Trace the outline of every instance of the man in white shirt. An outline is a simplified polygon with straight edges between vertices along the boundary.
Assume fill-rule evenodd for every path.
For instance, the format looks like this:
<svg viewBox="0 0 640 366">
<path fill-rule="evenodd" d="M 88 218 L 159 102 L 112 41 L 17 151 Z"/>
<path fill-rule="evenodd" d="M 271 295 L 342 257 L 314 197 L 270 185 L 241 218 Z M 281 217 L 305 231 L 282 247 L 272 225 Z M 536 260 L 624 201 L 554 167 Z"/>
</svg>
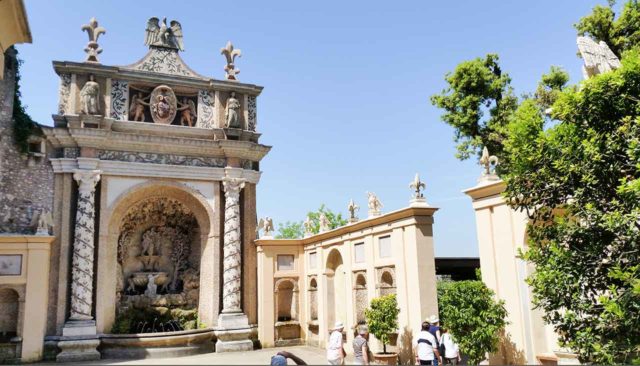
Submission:
<svg viewBox="0 0 640 366">
<path fill-rule="evenodd" d="M 414 351 L 416 358 L 416 363 L 420 365 L 432 365 L 434 360 L 439 360 L 442 365 L 442 360 L 437 347 L 438 344 L 436 338 L 429 331 L 430 324 L 427 322 L 423 322 L 421 329 L 422 329 L 414 339 Z"/>
<path fill-rule="evenodd" d="M 330 365 L 342 365 L 344 362 L 344 357 L 347 355 L 343 347 L 343 336 L 342 332 L 344 327 L 343 323 L 341 321 L 337 321 L 333 329 L 331 329 L 332 332 L 329 339 L 327 346 L 327 360 Z"/>
</svg>

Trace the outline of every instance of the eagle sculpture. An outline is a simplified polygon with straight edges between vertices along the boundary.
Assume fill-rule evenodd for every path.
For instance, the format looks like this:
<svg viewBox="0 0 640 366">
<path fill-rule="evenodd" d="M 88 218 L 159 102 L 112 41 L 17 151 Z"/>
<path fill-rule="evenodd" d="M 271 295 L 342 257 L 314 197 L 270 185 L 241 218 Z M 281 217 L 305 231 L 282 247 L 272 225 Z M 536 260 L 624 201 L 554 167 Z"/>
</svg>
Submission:
<svg viewBox="0 0 640 366">
<path fill-rule="evenodd" d="M 583 71 L 584 79 L 619 68 L 621 64 L 618 58 L 604 41 L 597 43 L 589 37 L 581 36 L 577 38 L 577 43 L 580 54 L 584 60 Z"/>
<path fill-rule="evenodd" d="M 170 26 L 167 26 L 166 17 L 163 18 L 161 23 L 158 17 L 151 17 L 147 23 L 145 41 L 145 45 L 177 49 L 184 52 L 182 27 L 178 21 L 174 20 L 170 22 Z"/>
</svg>

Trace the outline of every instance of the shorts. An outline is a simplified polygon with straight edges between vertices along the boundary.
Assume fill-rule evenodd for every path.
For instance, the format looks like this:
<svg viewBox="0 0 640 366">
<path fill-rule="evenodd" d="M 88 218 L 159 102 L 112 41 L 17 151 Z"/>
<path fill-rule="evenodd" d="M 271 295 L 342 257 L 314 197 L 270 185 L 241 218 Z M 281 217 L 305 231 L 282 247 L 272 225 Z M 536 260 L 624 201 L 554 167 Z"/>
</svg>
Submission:
<svg viewBox="0 0 640 366">
<path fill-rule="evenodd" d="M 419 364 L 422 365 L 433 365 L 433 360 L 419 360 Z"/>
</svg>

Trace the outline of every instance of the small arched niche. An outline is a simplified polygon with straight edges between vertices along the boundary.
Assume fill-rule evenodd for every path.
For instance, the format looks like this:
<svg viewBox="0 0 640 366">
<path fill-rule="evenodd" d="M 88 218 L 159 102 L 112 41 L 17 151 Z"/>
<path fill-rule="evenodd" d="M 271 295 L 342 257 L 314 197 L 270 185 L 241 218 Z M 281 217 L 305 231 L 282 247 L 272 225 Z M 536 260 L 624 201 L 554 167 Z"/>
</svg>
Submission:
<svg viewBox="0 0 640 366">
<path fill-rule="evenodd" d="M 297 293 L 295 283 L 289 279 L 278 281 L 276 289 L 276 296 L 277 322 L 283 322 L 293 320 L 297 320 L 297 302 L 293 300 Z"/>
<path fill-rule="evenodd" d="M 19 294 L 14 289 L 6 288 L 0 288 L 0 343 L 4 343 L 9 342 L 11 338 L 17 336 L 20 306 L 19 299 Z"/>
<path fill-rule="evenodd" d="M 356 272 L 355 275 L 354 297 L 356 318 L 356 323 L 364 322 L 366 320 L 364 312 L 368 305 L 368 295 L 366 277 L 366 272 Z"/>
<path fill-rule="evenodd" d="M 380 296 L 383 296 L 396 293 L 396 289 L 395 272 L 393 267 L 384 267 L 378 269 L 378 282 L 377 286 Z"/>
<path fill-rule="evenodd" d="M 318 317 L 317 294 L 317 281 L 315 277 L 312 277 L 309 282 L 309 289 L 308 287 L 309 295 L 310 318 L 313 321 L 317 321 Z"/>
</svg>

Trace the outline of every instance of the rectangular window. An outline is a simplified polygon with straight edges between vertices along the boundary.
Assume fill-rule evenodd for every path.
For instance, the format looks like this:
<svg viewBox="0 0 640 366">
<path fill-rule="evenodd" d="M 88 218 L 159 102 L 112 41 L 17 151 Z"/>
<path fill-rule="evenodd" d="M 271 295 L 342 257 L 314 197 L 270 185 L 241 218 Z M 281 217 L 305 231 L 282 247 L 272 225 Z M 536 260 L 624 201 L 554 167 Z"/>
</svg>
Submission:
<svg viewBox="0 0 640 366">
<path fill-rule="evenodd" d="M 354 262 L 357 263 L 361 263 L 365 262 L 365 256 L 364 243 L 356 243 L 354 246 Z"/>
<path fill-rule="evenodd" d="M 387 258 L 392 256 L 391 249 L 391 240 L 390 236 L 384 236 L 386 237 L 381 237 L 378 239 L 379 249 L 379 254 L 380 258 Z"/>
<path fill-rule="evenodd" d="M 277 267 L 278 271 L 283 271 L 294 270 L 294 256 L 292 255 L 278 255 L 277 258 Z"/>
<path fill-rule="evenodd" d="M 316 269 L 317 267 L 317 252 L 312 252 L 310 253 L 309 254 L 309 268 L 312 269 Z"/>
</svg>

